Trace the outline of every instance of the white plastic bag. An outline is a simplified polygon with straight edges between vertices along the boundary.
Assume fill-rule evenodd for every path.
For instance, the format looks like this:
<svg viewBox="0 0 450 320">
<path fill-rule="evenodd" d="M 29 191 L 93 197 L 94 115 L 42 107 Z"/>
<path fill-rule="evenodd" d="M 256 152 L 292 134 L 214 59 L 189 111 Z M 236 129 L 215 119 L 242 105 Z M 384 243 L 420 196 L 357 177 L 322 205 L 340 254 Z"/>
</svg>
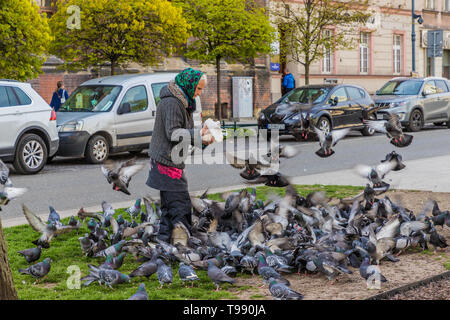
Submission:
<svg viewBox="0 0 450 320">
<path fill-rule="evenodd" d="M 223 140 L 223 135 L 222 130 L 220 125 L 220 121 L 216 121 L 216 122 L 209 118 L 205 121 L 205 125 L 206 125 L 210 133 L 214 138 L 215 142 L 222 142 Z"/>
</svg>

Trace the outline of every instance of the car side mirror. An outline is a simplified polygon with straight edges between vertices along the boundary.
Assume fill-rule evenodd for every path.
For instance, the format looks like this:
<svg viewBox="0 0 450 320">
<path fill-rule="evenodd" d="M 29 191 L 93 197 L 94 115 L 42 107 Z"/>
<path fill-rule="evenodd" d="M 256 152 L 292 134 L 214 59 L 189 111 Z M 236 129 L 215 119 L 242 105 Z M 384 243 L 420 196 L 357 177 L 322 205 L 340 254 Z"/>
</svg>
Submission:
<svg viewBox="0 0 450 320">
<path fill-rule="evenodd" d="M 127 103 L 123 103 L 120 107 L 118 111 L 119 116 L 121 114 L 131 113 L 131 107 L 130 103 L 126 102 Z"/>
<path fill-rule="evenodd" d="M 334 99 L 330 98 L 328 102 L 331 106 L 335 106 L 339 103 L 339 99 L 338 97 L 334 97 Z"/>
</svg>

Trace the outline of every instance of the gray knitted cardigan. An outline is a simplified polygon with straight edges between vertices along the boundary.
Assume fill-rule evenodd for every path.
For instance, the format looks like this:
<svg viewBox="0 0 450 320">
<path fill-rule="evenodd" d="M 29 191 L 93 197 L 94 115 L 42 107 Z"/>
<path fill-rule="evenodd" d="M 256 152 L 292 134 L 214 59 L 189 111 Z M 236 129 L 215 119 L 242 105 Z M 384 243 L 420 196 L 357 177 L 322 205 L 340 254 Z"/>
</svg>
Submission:
<svg viewBox="0 0 450 320">
<path fill-rule="evenodd" d="M 172 80 L 169 85 L 162 88 L 160 94 L 161 99 L 157 106 L 155 123 L 148 154 L 154 160 L 164 165 L 182 169 L 185 167 L 184 161 L 188 154 L 183 154 L 183 161 L 176 161 L 172 160 L 172 149 L 177 145 L 177 150 L 181 148 L 180 144 L 179 136 L 189 137 L 189 139 L 183 139 L 183 144 L 192 144 L 197 143 L 201 149 L 201 140 L 200 129 L 194 129 L 194 124 L 192 116 L 186 109 L 188 106 L 188 101 L 181 88 Z"/>
</svg>

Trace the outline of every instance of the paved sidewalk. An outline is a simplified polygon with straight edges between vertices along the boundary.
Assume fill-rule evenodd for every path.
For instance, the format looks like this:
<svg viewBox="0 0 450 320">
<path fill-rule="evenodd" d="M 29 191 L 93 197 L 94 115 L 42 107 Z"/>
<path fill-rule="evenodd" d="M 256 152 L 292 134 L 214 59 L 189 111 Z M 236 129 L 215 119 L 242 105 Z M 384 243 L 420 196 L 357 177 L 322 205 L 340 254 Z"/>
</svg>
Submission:
<svg viewBox="0 0 450 320">
<path fill-rule="evenodd" d="M 417 190 L 439 192 L 450 192 L 450 156 L 439 156 L 441 157 L 427 158 L 409 161 L 404 161 L 406 168 L 401 171 L 389 173 L 385 179 L 385 181 L 391 184 L 392 189 Z M 351 170 L 341 170 L 291 178 L 292 184 L 307 184 L 342 185 L 365 186 L 367 180 L 363 179 Z M 3 227 L 8 227 L 20 225 L 28 223 L 24 217 L 20 217 L 4 220 L 2 220 Z M 244 188 L 249 186 L 243 183 L 243 184 L 210 189 L 208 193 L 215 193 Z M 125 208 L 131 206 L 135 200 L 129 200 L 131 201 L 111 203 L 114 208 Z M 72 215 L 76 216 L 79 208 L 70 210 L 59 211 L 61 218 L 69 217 Z M 100 202 L 98 206 L 85 207 L 85 211 L 102 211 Z M 48 212 L 39 215 L 44 222 L 48 217 Z M 202 194 L 205 190 L 197 190 L 190 193 L 196 195 Z"/>
</svg>

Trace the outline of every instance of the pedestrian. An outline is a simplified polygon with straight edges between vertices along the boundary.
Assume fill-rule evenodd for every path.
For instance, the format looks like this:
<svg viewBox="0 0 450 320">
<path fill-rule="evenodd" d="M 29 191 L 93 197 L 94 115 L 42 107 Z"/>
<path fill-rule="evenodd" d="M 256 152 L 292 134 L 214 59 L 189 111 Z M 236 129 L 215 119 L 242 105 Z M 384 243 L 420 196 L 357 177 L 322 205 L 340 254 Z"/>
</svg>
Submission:
<svg viewBox="0 0 450 320">
<path fill-rule="evenodd" d="M 285 68 L 283 72 L 282 83 L 282 96 L 283 96 L 293 89 L 295 88 L 295 80 L 293 75 L 286 69 Z"/>
<path fill-rule="evenodd" d="M 173 157 L 179 155 L 173 150 L 184 144 L 183 151 L 188 144 L 200 144 L 207 145 L 215 141 L 206 126 L 201 129 L 194 129 L 193 114 L 196 108 L 195 98 L 200 95 L 206 84 L 206 76 L 203 72 L 188 68 L 181 72 L 166 86 L 161 89 L 159 102 L 157 106 L 155 122 L 149 149 L 150 163 L 150 170 L 146 184 L 150 187 L 160 191 L 161 208 L 162 214 L 160 221 L 160 226 L 157 239 L 169 243 L 175 223 L 182 222 L 190 231 L 191 225 L 191 215 L 192 207 L 186 178 L 184 173 L 186 154 L 182 154 L 180 159 Z M 180 141 L 179 135 L 189 138 Z M 206 141 L 203 139 L 211 139 Z"/>
<path fill-rule="evenodd" d="M 52 99 L 50 105 L 54 110 L 56 112 L 58 111 L 61 105 L 65 103 L 65 102 L 69 97 L 68 92 L 64 89 L 64 85 L 62 81 L 58 81 L 57 83 L 57 87 L 53 94 Z"/>
</svg>

